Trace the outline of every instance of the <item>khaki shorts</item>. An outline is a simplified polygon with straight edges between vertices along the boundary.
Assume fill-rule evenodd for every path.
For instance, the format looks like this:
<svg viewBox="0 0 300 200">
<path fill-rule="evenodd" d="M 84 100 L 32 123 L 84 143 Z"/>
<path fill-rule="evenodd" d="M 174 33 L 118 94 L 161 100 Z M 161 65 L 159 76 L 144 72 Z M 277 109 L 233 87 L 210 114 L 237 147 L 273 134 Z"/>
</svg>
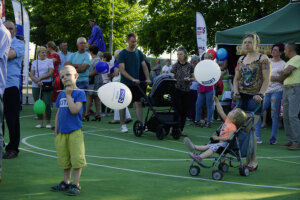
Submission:
<svg viewBox="0 0 300 200">
<path fill-rule="evenodd" d="M 55 143 L 57 154 L 59 167 L 63 169 L 76 168 L 80 168 L 87 165 L 86 164 L 85 154 L 84 139 L 83 134 L 81 129 L 80 129 L 68 134 L 62 133 L 58 133 L 58 134 L 55 138 Z"/>
</svg>

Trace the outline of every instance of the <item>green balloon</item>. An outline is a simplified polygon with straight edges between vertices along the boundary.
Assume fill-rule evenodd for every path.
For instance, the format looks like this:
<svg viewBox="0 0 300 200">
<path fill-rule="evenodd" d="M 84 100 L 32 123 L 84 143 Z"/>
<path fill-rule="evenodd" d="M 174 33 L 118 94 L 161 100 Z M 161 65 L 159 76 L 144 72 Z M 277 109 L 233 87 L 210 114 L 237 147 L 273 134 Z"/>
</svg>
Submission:
<svg viewBox="0 0 300 200">
<path fill-rule="evenodd" d="M 44 102 L 40 99 L 38 100 L 34 103 L 33 109 L 36 114 L 43 114 L 45 112 L 46 106 Z"/>
</svg>

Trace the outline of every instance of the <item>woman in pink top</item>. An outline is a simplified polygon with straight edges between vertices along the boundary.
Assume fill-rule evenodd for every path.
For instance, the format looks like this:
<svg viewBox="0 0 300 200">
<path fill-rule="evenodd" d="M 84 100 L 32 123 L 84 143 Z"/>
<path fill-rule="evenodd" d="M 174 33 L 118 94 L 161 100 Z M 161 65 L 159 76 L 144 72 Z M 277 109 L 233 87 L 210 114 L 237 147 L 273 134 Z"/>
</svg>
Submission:
<svg viewBox="0 0 300 200">
<path fill-rule="evenodd" d="M 215 85 L 211 86 L 205 86 L 200 84 L 200 88 L 197 99 L 196 104 L 196 110 L 195 123 L 199 123 L 200 121 L 200 117 L 202 113 L 203 109 L 203 106 L 206 105 L 207 111 L 207 117 L 206 122 L 204 126 L 206 127 L 210 127 L 214 110 L 213 107 L 214 106 L 213 101 L 213 97 L 215 94 Z M 209 59 L 213 60 L 213 58 L 211 54 L 209 53 L 205 53 L 204 55 L 204 59 Z"/>
</svg>

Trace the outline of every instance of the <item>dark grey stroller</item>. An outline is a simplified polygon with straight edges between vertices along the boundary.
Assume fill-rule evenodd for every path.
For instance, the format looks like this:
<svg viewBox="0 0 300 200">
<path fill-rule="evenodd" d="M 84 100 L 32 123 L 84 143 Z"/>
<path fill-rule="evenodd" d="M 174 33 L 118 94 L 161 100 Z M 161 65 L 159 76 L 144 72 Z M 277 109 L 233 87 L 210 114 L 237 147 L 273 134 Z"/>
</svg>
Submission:
<svg viewBox="0 0 300 200">
<path fill-rule="evenodd" d="M 200 172 L 200 167 L 207 168 L 212 168 L 212 178 L 215 180 L 221 180 L 223 177 L 223 173 L 227 173 L 230 167 L 238 168 L 240 175 L 245 176 L 249 176 L 250 172 L 248 168 L 242 164 L 242 158 L 249 156 L 249 157 L 253 154 L 254 150 L 254 130 L 253 132 L 254 116 L 255 111 L 251 113 L 250 112 L 250 116 L 244 126 L 240 127 L 233 135 L 231 139 L 227 141 L 228 143 L 224 148 L 220 147 L 217 152 L 220 155 L 217 157 L 211 157 L 215 160 L 210 167 L 201 163 L 202 162 L 198 163 L 193 160 L 189 168 L 189 172 L 191 176 L 197 176 Z M 216 130 L 215 134 L 219 136 L 222 125 Z M 232 165 L 233 162 L 238 162 L 239 164 L 235 166 Z M 214 143 L 212 137 L 210 143 Z M 247 134 L 246 130 L 249 130 Z M 198 165 L 194 165 L 195 162 Z M 226 163 L 228 160 L 229 164 Z M 261 106 L 259 105 L 257 109 Z M 218 164 L 218 169 L 217 167 Z"/>
<path fill-rule="evenodd" d="M 142 93 L 145 100 L 145 104 L 148 108 L 146 116 L 144 123 L 138 120 L 134 123 L 133 127 L 133 131 L 136 137 L 140 137 L 144 132 L 148 131 L 155 132 L 158 139 L 162 140 L 169 133 L 172 127 L 172 135 L 175 140 L 180 139 L 181 132 L 179 128 L 179 124 L 177 115 L 173 108 L 173 103 L 176 80 L 170 75 L 163 74 L 156 77 L 153 84 L 153 85 L 148 97 L 145 93 L 139 84 L 138 87 Z M 154 109 L 154 107 L 158 107 L 160 109 Z M 152 114 L 150 115 L 150 110 Z"/>
</svg>

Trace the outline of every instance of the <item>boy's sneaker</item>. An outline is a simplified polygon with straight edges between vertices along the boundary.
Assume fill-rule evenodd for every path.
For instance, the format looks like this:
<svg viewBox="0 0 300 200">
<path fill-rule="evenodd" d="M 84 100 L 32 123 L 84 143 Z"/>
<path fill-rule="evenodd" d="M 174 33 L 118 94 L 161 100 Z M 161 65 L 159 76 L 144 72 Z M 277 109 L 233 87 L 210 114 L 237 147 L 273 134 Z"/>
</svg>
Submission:
<svg viewBox="0 0 300 200">
<path fill-rule="evenodd" d="M 270 144 L 273 145 L 277 144 L 276 138 L 272 137 L 269 141 Z"/>
<path fill-rule="evenodd" d="M 68 184 L 63 181 L 62 182 L 55 186 L 52 186 L 51 189 L 53 191 L 67 191 L 71 186 L 71 184 Z"/>
<path fill-rule="evenodd" d="M 198 163 L 199 163 L 203 160 L 202 159 L 199 154 L 195 153 L 188 153 L 190 157 Z"/>
<path fill-rule="evenodd" d="M 185 137 L 183 141 L 183 142 L 188 148 L 191 152 L 194 152 L 195 148 L 195 147 L 191 140 L 187 137 Z"/>
<path fill-rule="evenodd" d="M 262 144 L 263 142 L 260 137 L 257 137 L 257 144 Z"/>
<path fill-rule="evenodd" d="M 128 132 L 128 128 L 125 126 L 121 126 L 121 132 L 123 133 L 127 133 Z"/>
<path fill-rule="evenodd" d="M 77 187 L 74 183 L 73 186 L 72 184 L 66 193 L 68 195 L 72 196 L 76 196 L 80 194 L 80 187 Z"/>
</svg>

